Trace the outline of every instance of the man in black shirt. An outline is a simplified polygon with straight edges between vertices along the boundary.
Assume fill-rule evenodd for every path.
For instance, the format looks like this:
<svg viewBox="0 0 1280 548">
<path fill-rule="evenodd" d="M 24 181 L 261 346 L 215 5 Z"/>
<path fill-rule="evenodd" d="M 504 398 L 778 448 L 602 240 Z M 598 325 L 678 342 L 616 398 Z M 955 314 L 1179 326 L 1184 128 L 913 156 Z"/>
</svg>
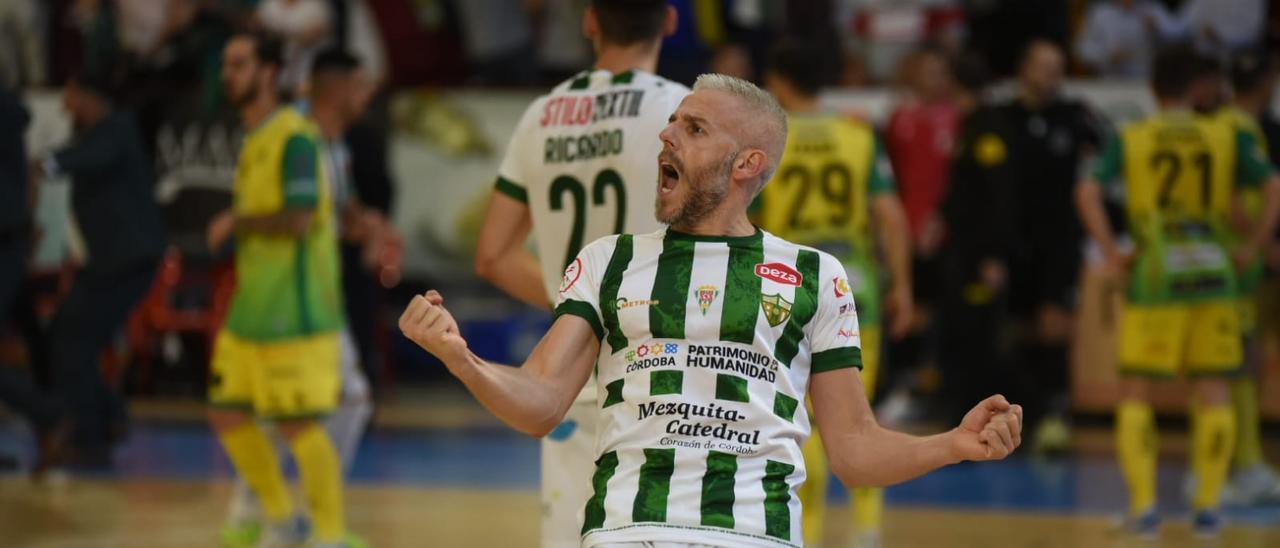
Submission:
<svg viewBox="0 0 1280 548">
<path fill-rule="evenodd" d="M 4 334 L 9 325 L 10 312 L 26 277 L 33 236 L 31 211 L 32 201 L 28 192 L 28 182 L 24 136 L 29 120 L 29 116 L 18 95 L 0 86 L 0 335 Z M 42 393 L 33 383 L 30 377 L 18 368 L 6 363 L 0 365 L 0 401 L 27 420 L 41 440 L 41 455 L 34 472 L 40 473 L 54 455 L 64 436 L 65 427 L 60 427 L 62 411 L 56 402 Z"/>
<path fill-rule="evenodd" d="M 984 390 L 1007 391 L 1009 357 L 1002 343 L 1003 326 L 1006 320 L 1008 265 L 1016 222 L 1014 166 L 1008 139 L 1012 132 L 999 108 L 982 103 L 982 90 L 988 80 L 985 65 L 979 57 L 966 56 L 955 61 L 951 69 L 960 90 L 961 123 L 951 161 L 950 178 L 940 209 L 946 237 L 939 254 L 941 279 L 940 283 L 938 357 L 941 370 L 944 412 L 953 417 L 963 416 L 965 403 Z"/>
<path fill-rule="evenodd" d="M 1018 94 L 1000 107 L 1011 129 L 1010 144 L 1016 191 L 1017 235 L 1010 258 L 1010 310 L 1025 328 L 1018 333 L 1018 369 L 1014 371 L 1025 399 L 1042 402 L 1027 420 L 1036 430 L 1034 447 L 1038 450 L 1063 449 L 1068 437 L 1062 416 L 1068 411 L 1068 346 L 1077 291 L 1077 279 L 1081 266 L 1083 232 L 1074 207 L 1073 192 L 1081 167 L 1087 157 L 1100 148 L 1105 126 L 1084 104 L 1061 96 L 1065 58 L 1060 48 L 1050 41 L 1034 40 L 1024 52 L 1018 73 Z"/>
<path fill-rule="evenodd" d="M 166 244 L 159 208 L 153 196 L 154 178 L 141 134 L 132 115 L 115 109 L 111 100 L 111 83 L 103 76 L 85 74 L 69 82 L 64 93 L 64 105 L 73 120 L 75 132 L 72 142 L 30 166 L 37 176 L 70 175 L 72 211 L 86 247 L 87 259 L 51 324 L 50 355 L 57 390 L 69 407 L 75 428 L 73 441 L 84 464 L 109 463 L 109 447 L 123 435 L 126 417 L 123 398 L 105 382 L 98 368 L 98 358 L 134 307 L 149 290 Z"/>
</svg>

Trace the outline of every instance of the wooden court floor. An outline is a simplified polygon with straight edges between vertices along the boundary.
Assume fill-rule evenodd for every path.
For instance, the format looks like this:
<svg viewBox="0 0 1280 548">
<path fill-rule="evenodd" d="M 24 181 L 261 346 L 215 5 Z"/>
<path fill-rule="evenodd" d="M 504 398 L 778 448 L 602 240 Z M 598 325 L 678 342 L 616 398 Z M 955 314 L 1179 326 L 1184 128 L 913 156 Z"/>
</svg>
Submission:
<svg viewBox="0 0 1280 548">
<path fill-rule="evenodd" d="M 36 485 L 21 477 L 0 478 L 0 545 L 37 548 L 193 547 L 212 546 L 231 486 L 224 480 L 78 480 Z M 349 523 L 375 547 L 536 547 L 538 506 L 535 493 L 525 490 L 455 490 L 356 484 L 347 490 Z M 892 507 L 886 513 L 885 547 L 1032 548 L 1103 547 L 1202 547 L 1207 545 L 1192 538 L 1186 524 L 1167 523 L 1160 543 L 1136 541 L 1111 534 L 1109 520 L 1105 517 Z M 1280 526 L 1230 526 L 1213 546 L 1240 548 L 1272 548 L 1280 546 Z M 831 523 L 827 546 L 846 546 L 847 528 L 837 519 Z M 842 508 L 832 508 L 832 516 L 847 515 Z"/>
</svg>

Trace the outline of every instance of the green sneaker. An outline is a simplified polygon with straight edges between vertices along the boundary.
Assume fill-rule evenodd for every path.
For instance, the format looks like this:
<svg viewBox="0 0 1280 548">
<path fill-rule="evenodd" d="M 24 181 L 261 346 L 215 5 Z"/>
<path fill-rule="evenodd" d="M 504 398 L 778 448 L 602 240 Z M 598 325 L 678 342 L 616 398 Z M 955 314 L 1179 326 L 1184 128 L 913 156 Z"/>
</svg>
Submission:
<svg viewBox="0 0 1280 548">
<path fill-rule="evenodd" d="M 258 543 L 262 535 L 262 527 L 260 523 L 256 522 L 245 522 L 237 524 L 226 524 L 219 532 L 219 546 L 222 548 L 254 548 Z"/>
</svg>

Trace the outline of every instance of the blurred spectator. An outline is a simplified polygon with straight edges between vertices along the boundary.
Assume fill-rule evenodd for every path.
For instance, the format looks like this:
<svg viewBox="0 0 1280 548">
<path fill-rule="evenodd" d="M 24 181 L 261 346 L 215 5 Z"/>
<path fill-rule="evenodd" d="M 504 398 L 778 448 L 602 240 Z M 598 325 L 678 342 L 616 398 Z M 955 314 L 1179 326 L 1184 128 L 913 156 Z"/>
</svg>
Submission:
<svg viewBox="0 0 1280 548">
<path fill-rule="evenodd" d="M 339 4 L 346 5 L 345 29 L 341 44 L 361 60 L 362 69 L 373 86 L 380 87 L 385 83 L 388 76 L 386 53 L 381 32 L 365 0 L 350 0 Z"/>
<path fill-rule="evenodd" d="M 1150 64 L 1159 39 L 1157 29 L 1161 21 L 1168 21 L 1170 16 L 1161 3 L 1150 0 L 1113 0 L 1093 4 L 1086 15 L 1075 42 L 1075 50 L 1081 61 L 1099 76 L 1140 79 L 1148 76 Z"/>
<path fill-rule="evenodd" d="M 463 30 L 467 57 L 471 65 L 471 78 L 474 83 L 483 85 L 506 86 L 530 85 L 536 83 L 539 75 L 533 44 L 533 36 L 528 12 L 520 0 L 467 0 L 456 3 Z"/>
<path fill-rule="evenodd" d="M 313 58 L 318 51 L 330 43 L 335 29 L 334 17 L 329 4 L 323 0 L 263 0 L 257 7 L 256 20 L 265 29 L 281 36 L 285 44 L 285 63 L 280 78 L 282 89 L 297 92 L 305 82 Z"/>
<path fill-rule="evenodd" d="M 120 43 L 124 50 L 130 53 L 145 64 L 163 64 L 172 54 L 168 49 L 170 41 L 188 28 L 194 20 L 198 12 L 198 7 L 195 0 L 115 0 L 117 32 Z"/>
<path fill-rule="evenodd" d="M 935 216 L 947 182 L 947 169 L 959 116 L 952 92 L 952 81 L 947 60 L 939 50 L 921 49 L 904 60 L 902 77 L 904 89 L 899 103 L 890 116 L 885 132 L 887 149 L 897 177 L 914 243 L 915 254 L 919 257 L 931 257 L 936 250 L 941 235 Z"/>
<path fill-rule="evenodd" d="M 1013 252 L 1012 236 L 1016 230 L 1016 190 L 1010 139 L 1013 132 L 1000 108 L 982 103 L 982 92 L 990 78 L 980 57 L 966 54 L 955 61 L 952 69 L 958 89 L 957 101 L 961 122 L 951 161 L 950 180 L 940 209 L 947 235 L 940 251 L 938 310 L 939 338 L 938 359 L 942 374 L 943 410 L 949 417 L 962 417 L 973 395 L 1009 387 L 1007 376 L 1010 358 L 1004 331 L 1009 258 Z"/>
<path fill-rule="evenodd" d="M 130 114 L 116 109 L 111 98 L 112 84 L 106 77 L 85 72 L 68 83 L 64 92 L 64 103 L 76 131 L 71 143 L 30 166 L 37 178 L 67 174 L 71 179 L 72 213 L 84 239 L 88 257 L 59 308 L 51 326 L 50 355 L 57 390 L 69 407 L 75 427 L 74 442 L 85 464 L 109 464 L 111 444 L 121 440 L 127 428 L 125 402 L 119 393 L 107 384 L 98 369 L 98 360 L 130 313 L 150 288 L 166 241 L 157 204 L 153 197 L 154 178 L 137 124 Z"/>
<path fill-rule="evenodd" d="M 988 64 L 994 75 L 998 77 L 1012 75 L 1018 70 L 1019 56 L 1034 39 L 1045 39 L 1060 45 L 1069 44 L 1070 27 L 1069 0 L 966 0 L 965 7 L 969 38 L 968 43 Z"/>
<path fill-rule="evenodd" d="M 728 75 L 749 81 L 755 80 L 756 72 L 749 53 L 746 48 L 738 44 L 731 43 L 723 46 L 716 50 L 711 59 L 709 67 L 710 72 Z"/>
<path fill-rule="evenodd" d="M 1034 428 L 1036 449 L 1064 449 L 1068 440 L 1063 420 L 1068 410 L 1068 346 L 1080 267 L 1083 231 L 1074 207 L 1073 194 L 1083 160 L 1100 148 L 1104 130 L 1101 121 L 1084 104 L 1061 96 L 1065 65 L 1064 52 L 1053 42 L 1038 39 L 1025 48 L 1018 75 L 1018 95 L 1001 107 L 1011 130 L 1010 147 L 1019 222 L 1015 231 L 1017 242 L 1008 267 L 1011 286 L 1011 309 L 1021 325 L 1034 326 L 1031 333 L 1021 333 L 1017 374 L 1021 379 L 1022 399 L 1041 403 L 1028 410 L 1025 423 Z"/>
<path fill-rule="evenodd" d="M 45 42 L 47 37 L 40 31 L 43 25 L 40 8 L 34 0 L 0 0 L 0 88 L 18 89 L 24 86 L 44 84 L 46 74 Z"/>
<path fill-rule="evenodd" d="M 590 0 L 531 0 L 530 3 L 540 4 L 541 25 L 538 48 L 538 58 L 542 73 L 542 80 L 549 82 L 560 82 L 568 79 L 577 72 L 591 65 L 592 61 L 591 45 L 584 35 L 582 27 L 582 17 Z"/>
<path fill-rule="evenodd" d="M 850 37 L 861 50 L 868 52 L 867 65 L 871 76 L 875 81 L 886 82 L 891 80 L 904 58 L 925 44 L 935 44 L 952 53 L 958 51 L 964 36 L 964 12 L 958 0 L 845 0 L 841 7 L 845 12 L 837 20 L 848 21 L 847 30 Z"/>
<path fill-rule="evenodd" d="M 927 363 L 933 356 L 929 354 L 934 348 L 928 321 L 937 305 L 939 268 L 937 253 L 942 237 L 942 224 L 937 210 L 946 191 L 950 160 L 960 115 L 954 96 L 954 87 L 947 59 L 937 49 L 920 49 L 904 59 L 902 70 L 902 93 L 884 131 L 886 149 L 898 182 L 898 192 L 905 208 L 911 238 L 912 260 L 912 285 L 916 306 L 913 317 L 918 319 L 910 337 L 901 341 L 890 341 L 888 356 L 893 363 L 885 370 L 892 394 L 883 401 L 894 402 L 881 408 L 885 412 L 907 402 L 909 386 L 906 382 L 921 364 Z"/>
<path fill-rule="evenodd" d="M 27 267 L 33 240 L 31 209 L 34 197 L 29 195 L 24 136 L 30 118 L 17 94 L 0 84 L 0 335 L 5 335 L 9 326 L 10 312 L 27 275 Z M 39 475 L 56 458 L 67 432 L 67 426 L 62 424 L 63 412 L 60 405 L 37 388 L 30 377 L 13 364 L 0 362 L 0 402 L 20 415 L 30 424 L 40 441 L 40 454 L 34 472 Z"/>
<path fill-rule="evenodd" d="M 1266 12 L 1265 0 L 1187 0 L 1173 20 L 1161 30 L 1170 38 L 1191 39 L 1198 51 L 1220 56 L 1254 47 L 1260 43 L 1263 35 Z"/>
</svg>

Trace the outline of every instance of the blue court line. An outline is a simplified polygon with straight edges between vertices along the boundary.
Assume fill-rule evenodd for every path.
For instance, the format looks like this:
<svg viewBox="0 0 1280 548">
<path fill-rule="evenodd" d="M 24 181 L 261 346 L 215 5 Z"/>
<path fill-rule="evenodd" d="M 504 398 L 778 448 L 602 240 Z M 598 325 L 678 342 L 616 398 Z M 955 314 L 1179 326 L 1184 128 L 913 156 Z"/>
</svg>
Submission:
<svg viewBox="0 0 1280 548">
<path fill-rule="evenodd" d="M 1105 456 L 1079 456 L 1048 460 L 1019 456 L 999 463 L 961 463 L 886 490 L 887 504 L 900 506 L 1083 515 L 1116 514 L 1125 508 L 1124 483 L 1115 461 Z M 473 428 L 465 429 L 372 429 L 363 441 L 350 477 L 355 484 L 533 491 L 538 488 L 539 441 L 503 428 Z M 118 452 L 116 469 L 92 475 L 101 478 L 199 479 L 232 477 L 231 467 L 207 425 L 186 423 L 136 423 L 130 439 Z M 1170 517 L 1185 516 L 1189 510 L 1181 495 L 1185 462 L 1166 460 L 1159 465 L 1158 489 L 1161 512 Z M 1234 521 L 1272 525 L 1280 522 L 1280 507 L 1247 509 L 1227 508 L 1226 515 Z M 29 434 L 11 426 L 0 425 L 0 452 L 12 453 L 29 444 Z M 837 503 L 847 500 L 847 492 L 834 480 L 828 496 Z"/>
</svg>

